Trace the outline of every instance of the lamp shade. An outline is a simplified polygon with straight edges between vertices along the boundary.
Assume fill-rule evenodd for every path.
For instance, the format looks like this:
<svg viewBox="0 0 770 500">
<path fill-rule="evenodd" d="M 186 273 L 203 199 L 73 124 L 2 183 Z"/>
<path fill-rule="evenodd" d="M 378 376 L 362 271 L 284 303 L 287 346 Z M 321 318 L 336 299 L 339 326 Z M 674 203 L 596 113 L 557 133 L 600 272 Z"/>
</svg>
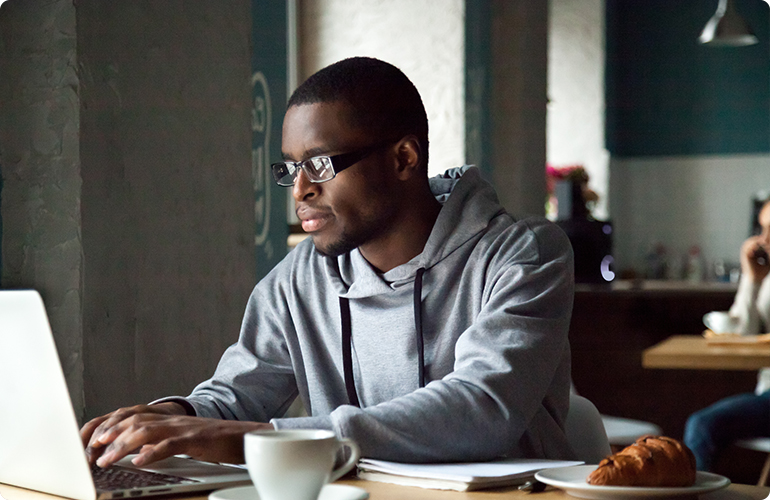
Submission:
<svg viewBox="0 0 770 500">
<path fill-rule="evenodd" d="M 710 18 L 699 37 L 699 43 L 707 45 L 714 46 L 735 47 L 751 45 L 758 43 L 758 40 L 750 28 L 747 22 L 739 15 L 727 0 L 720 0 L 716 13 Z"/>
</svg>

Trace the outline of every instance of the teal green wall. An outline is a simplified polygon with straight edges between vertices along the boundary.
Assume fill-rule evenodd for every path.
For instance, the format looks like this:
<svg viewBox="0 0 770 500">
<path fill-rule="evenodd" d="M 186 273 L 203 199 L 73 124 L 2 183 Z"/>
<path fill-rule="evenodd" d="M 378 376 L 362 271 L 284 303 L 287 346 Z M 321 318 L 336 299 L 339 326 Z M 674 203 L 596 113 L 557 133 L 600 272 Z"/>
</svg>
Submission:
<svg viewBox="0 0 770 500">
<path fill-rule="evenodd" d="M 753 46 L 736 48 L 717 48 L 699 45 L 697 39 L 703 27 L 716 10 L 717 0 L 606 0 L 606 147 L 613 156 L 693 155 L 704 154 L 761 153 L 770 151 L 770 47 L 768 43 L 769 19 L 767 3 L 759 0 L 732 0 L 738 12 L 747 20 L 761 42 Z"/>
<path fill-rule="evenodd" d="M 261 279 L 286 255 L 288 231 L 286 208 L 287 189 L 278 186 L 273 182 L 269 165 L 281 157 L 281 129 L 287 101 L 287 9 L 286 0 L 252 0 L 252 151 L 252 158 L 255 200 L 256 231 L 255 231 L 257 278 Z"/>
</svg>

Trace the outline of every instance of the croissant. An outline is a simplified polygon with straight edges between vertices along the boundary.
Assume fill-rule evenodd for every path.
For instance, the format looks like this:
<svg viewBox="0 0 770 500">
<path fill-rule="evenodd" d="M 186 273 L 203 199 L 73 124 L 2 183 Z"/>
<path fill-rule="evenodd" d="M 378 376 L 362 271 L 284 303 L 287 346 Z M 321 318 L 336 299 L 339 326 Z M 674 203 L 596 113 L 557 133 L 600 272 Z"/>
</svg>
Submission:
<svg viewBox="0 0 770 500">
<path fill-rule="evenodd" d="M 686 487 L 695 484 L 696 474 L 695 458 L 692 451 L 682 443 L 669 437 L 647 435 L 641 437 L 633 444 L 601 461 L 598 467 L 587 478 L 588 484 L 597 485 L 659 487 Z"/>
</svg>

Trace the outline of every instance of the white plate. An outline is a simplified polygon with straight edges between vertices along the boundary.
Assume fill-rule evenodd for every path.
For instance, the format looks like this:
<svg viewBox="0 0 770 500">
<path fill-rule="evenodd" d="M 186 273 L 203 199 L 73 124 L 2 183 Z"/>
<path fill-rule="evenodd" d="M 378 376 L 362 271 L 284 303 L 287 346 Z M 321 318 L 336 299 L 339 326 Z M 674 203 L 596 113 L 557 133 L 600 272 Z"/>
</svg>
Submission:
<svg viewBox="0 0 770 500">
<path fill-rule="evenodd" d="M 615 498 L 650 498 L 684 496 L 693 496 L 721 489 L 729 486 L 730 480 L 724 476 L 700 471 L 696 472 L 696 480 L 694 485 L 689 487 L 636 487 L 591 485 L 586 482 L 587 477 L 598 465 L 583 465 L 579 466 L 541 470 L 534 475 L 536 479 L 546 484 L 562 489 L 571 496 L 582 498 L 598 500 L 605 500 Z"/>
<path fill-rule="evenodd" d="M 348 485 L 326 484 L 321 491 L 318 500 L 366 500 L 369 496 L 368 492 L 360 488 Z M 209 496 L 209 500 L 260 500 L 254 486 L 243 486 L 233 488 L 223 489 L 212 492 Z"/>
</svg>

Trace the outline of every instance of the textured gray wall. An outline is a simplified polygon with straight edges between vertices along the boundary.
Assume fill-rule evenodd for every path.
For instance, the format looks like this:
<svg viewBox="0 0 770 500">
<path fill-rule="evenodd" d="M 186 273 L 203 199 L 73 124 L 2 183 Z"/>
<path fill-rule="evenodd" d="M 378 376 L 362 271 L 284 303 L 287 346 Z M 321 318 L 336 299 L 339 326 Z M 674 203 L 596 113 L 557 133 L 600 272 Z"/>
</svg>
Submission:
<svg viewBox="0 0 770 500">
<path fill-rule="evenodd" d="M 71 0 L 12 0 L 0 6 L 0 167 L 3 179 L 2 205 L 0 210 L 3 220 L 2 251 L 2 284 L 4 288 L 36 288 L 44 298 L 76 413 L 80 415 L 83 409 L 83 348 L 81 315 L 83 262 L 80 225 L 79 118 L 78 79 L 76 65 L 75 8 Z"/>
<path fill-rule="evenodd" d="M 713 277 L 715 259 L 738 267 L 740 246 L 750 233 L 752 214 L 751 198 L 760 190 L 770 190 L 770 154 L 753 154 L 749 155 L 613 158 L 611 162 L 611 210 L 614 227 L 614 254 L 617 270 L 634 271 L 643 274 L 645 269 L 645 257 L 651 246 L 658 243 L 665 246 L 670 266 L 682 268 L 682 263 L 690 247 L 697 244 L 700 248 L 707 279 Z"/>
<path fill-rule="evenodd" d="M 250 150 L 250 0 L 207 1 L 203 0 L 168 1 L 136 0 L 125 2 L 82 0 L 78 1 L 78 60 L 81 71 L 81 133 L 83 250 L 85 257 L 83 324 L 86 356 L 85 378 L 86 414 L 90 417 L 123 405 L 138 403 L 168 394 L 186 394 L 194 385 L 211 374 L 224 348 L 236 340 L 247 296 L 255 283 L 253 199 Z"/>
<path fill-rule="evenodd" d="M 254 199 L 251 173 L 250 0 L 127 1 L 81 0 L 11 0 L 0 7 L 0 165 L 4 182 L 2 196 L 2 286 L 36 288 L 44 297 L 78 418 L 91 417 L 113 409 L 170 394 L 186 394 L 195 384 L 210 375 L 225 347 L 236 340 L 245 303 L 256 278 L 254 243 Z"/>
</svg>

